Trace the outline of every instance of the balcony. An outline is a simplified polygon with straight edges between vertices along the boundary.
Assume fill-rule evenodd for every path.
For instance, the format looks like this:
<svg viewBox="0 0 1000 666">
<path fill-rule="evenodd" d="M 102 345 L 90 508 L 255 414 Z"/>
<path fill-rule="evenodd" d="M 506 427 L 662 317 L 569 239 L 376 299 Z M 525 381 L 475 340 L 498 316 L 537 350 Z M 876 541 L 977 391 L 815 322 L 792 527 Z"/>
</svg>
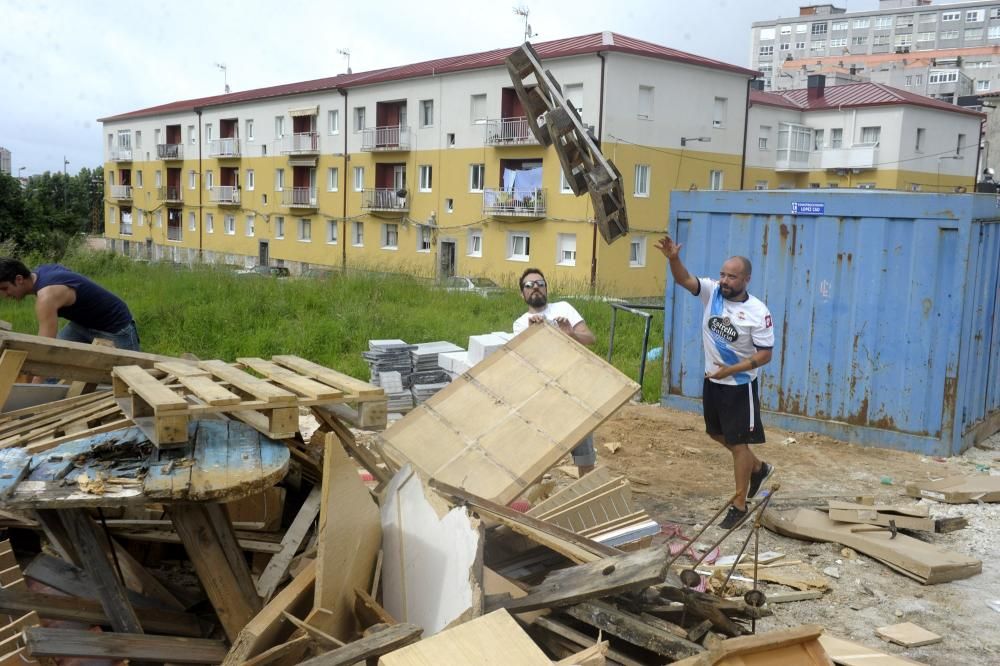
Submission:
<svg viewBox="0 0 1000 666">
<path fill-rule="evenodd" d="M 110 160 L 113 162 L 130 162 L 133 160 L 132 153 L 133 152 L 131 148 L 115 148 L 110 151 Z"/>
<path fill-rule="evenodd" d="M 815 154 L 818 160 L 818 168 L 824 170 L 847 169 L 875 169 L 878 164 L 878 144 L 871 145 L 858 145 L 848 148 L 832 148 L 820 151 Z"/>
<path fill-rule="evenodd" d="M 539 145 L 529 125 L 529 120 L 526 116 L 488 120 L 486 124 L 486 144 L 497 147 L 508 146 Z"/>
<path fill-rule="evenodd" d="M 157 144 L 157 158 L 161 160 L 183 160 L 183 144 L 169 144 Z"/>
<path fill-rule="evenodd" d="M 214 139 L 209 142 L 209 157 L 225 159 L 226 158 L 240 158 L 240 146 L 238 138 L 222 138 L 220 139 Z"/>
<path fill-rule="evenodd" d="M 221 205 L 240 205 L 240 193 L 238 188 L 234 186 L 219 186 L 212 188 L 209 192 L 209 202 Z"/>
<path fill-rule="evenodd" d="M 182 236 L 183 230 L 181 224 L 169 224 L 167 228 L 167 241 L 182 241 Z"/>
<path fill-rule="evenodd" d="M 545 189 L 521 190 L 511 190 L 485 189 L 483 195 L 483 211 L 484 215 L 504 217 L 541 218 L 546 216 L 546 193 Z"/>
<path fill-rule="evenodd" d="M 282 154 L 295 155 L 319 154 L 320 150 L 319 134 L 316 132 L 304 132 L 287 135 L 281 138 L 281 145 L 280 150 Z"/>
<path fill-rule="evenodd" d="M 110 185 L 110 195 L 112 199 L 119 200 L 132 200 L 132 187 L 129 185 Z"/>
<path fill-rule="evenodd" d="M 408 198 L 406 195 L 406 190 L 393 188 L 365 188 L 362 193 L 362 210 L 380 212 L 407 212 L 409 209 Z"/>
<path fill-rule="evenodd" d="M 162 186 L 158 188 L 158 200 L 166 202 L 182 202 L 181 188 L 177 186 Z"/>
<path fill-rule="evenodd" d="M 387 126 L 362 129 L 362 151 L 368 152 L 391 151 L 410 151 L 410 126 L 393 125 L 395 126 Z"/>
<path fill-rule="evenodd" d="M 310 208 L 314 209 L 318 207 L 317 198 L 317 192 L 315 188 L 303 187 L 295 187 L 282 191 L 282 205 L 291 208 Z"/>
</svg>

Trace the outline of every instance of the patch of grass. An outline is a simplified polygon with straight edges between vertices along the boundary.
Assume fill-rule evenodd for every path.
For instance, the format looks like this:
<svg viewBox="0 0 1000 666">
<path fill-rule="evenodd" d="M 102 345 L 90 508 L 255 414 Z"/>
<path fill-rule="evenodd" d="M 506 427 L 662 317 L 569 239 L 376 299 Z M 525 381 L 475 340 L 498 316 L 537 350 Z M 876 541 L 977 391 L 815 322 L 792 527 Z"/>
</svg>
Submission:
<svg viewBox="0 0 1000 666">
<path fill-rule="evenodd" d="M 512 322 L 527 309 L 516 291 L 486 298 L 472 293 L 450 292 L 434 288 L 425 281 L 406 276 L 371 273 L 337 273 L 328 279 L 318 280 L 236 276 L 232 271 L 207 267 L 177 268 L 169 264 L 138 264 L 109 253 L 75 252 L 63 262 L 101 284 L 126 300 L 138 323 L 143 350 L 170 355 L 190 352 L 202 358 L 268 357 L 278 354 L 296 354 L 367 381 L 368 369 L 361 356 L 370 339 L 399 338 L 411 343 L 446 340 L 466 348 L 469 335 L 511 330 Z M 612 363 L 631 378 L 637 379 L 643 330 L 641 318 L 619 312 Z M 611 313 L 608 301 L 569 298 L 599 339 L 592 351 L 606 359 Z M 0 318 L 11 322 L 17 331 L 35 333 L 34 298 L 18 303 L 0 301 Z M 647 362 L 642 400 L 656 403 L 660 398 L 661 360 Z M 654 311 L 649 348 L 663 346 L 662 312 Z"/>
</svg>

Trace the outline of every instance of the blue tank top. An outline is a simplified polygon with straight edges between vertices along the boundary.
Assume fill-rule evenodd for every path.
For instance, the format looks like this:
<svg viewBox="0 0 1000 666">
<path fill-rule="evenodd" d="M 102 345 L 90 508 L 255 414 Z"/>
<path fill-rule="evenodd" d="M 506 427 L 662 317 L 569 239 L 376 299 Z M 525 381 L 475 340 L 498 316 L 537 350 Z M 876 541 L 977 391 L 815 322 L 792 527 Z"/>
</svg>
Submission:
<svg viewBox="0 0 1000 666">
<path fill-rule="evenodd" d="M 126 304 L 118 297 L 86 277 L 71 271 L 60 264 L 45 264 L 37 267 L 34 271 L 36 278 L 34 289 L 36 293 L 43 288 L 52 285 L 64 285 L 76 291 L 76 298 L 73 305 L 60 308 L 56 314 L 61 317 L 84 327 L 108 333 L 116 333 L 131 323 L 133 318 Z"/>
</svg>

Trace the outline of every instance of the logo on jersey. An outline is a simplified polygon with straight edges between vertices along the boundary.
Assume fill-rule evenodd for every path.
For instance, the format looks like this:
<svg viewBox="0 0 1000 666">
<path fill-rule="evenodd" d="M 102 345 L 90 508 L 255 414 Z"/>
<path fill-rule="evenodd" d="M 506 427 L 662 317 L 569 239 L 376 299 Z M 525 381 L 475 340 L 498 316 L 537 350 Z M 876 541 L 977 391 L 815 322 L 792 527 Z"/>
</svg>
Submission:
<svg viewBox="0 0 1000 666">
<path fill-rule="evenodd" d="M 708 330 L 717 337 L 729 343 L 735 342 L 739 336 L 739 332 L 728 317 L 723 317 L 713 316 L 708 321 Z"/>
<path fill-rule="evenodd" d="M 771 315 L 766 315 L 765 318 L 765 328 L 771 328 L 773 324 L 772 325 L 772 320 Z"/>
</svg>

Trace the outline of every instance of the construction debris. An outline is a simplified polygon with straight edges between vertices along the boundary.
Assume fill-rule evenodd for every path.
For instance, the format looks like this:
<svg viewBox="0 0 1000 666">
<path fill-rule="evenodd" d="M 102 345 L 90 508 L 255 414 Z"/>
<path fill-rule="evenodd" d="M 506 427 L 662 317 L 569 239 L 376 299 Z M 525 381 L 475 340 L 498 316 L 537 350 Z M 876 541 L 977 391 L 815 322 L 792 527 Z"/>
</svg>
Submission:
<svg viewBox="0 0 1000 666">
<path fill-rule="evenodd" d="M 1000 502 L 1000 476 L 985 474 L 979 474 L 968 476 L 954 476 L 934 481 L 923 481 L 908 483 L 906 487 L 906 494 L 912 497 L 923 498 L 953 504 L 980 502 Z"/>
</svg>

